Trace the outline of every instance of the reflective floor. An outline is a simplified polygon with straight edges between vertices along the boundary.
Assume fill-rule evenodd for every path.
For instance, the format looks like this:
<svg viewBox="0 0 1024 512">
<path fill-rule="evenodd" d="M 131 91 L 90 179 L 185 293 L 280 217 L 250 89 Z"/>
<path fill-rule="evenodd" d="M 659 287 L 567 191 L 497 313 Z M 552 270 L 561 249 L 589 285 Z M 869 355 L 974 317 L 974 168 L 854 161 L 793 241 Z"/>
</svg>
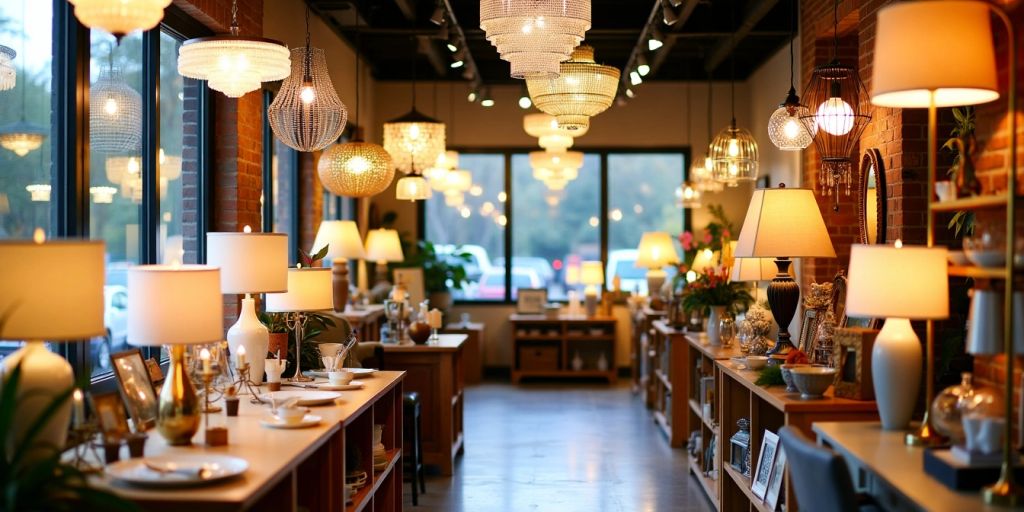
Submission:
<svg viewBox="0 0 1024 512">
<path fill-rule="evenodd" d="M 467 388 L 465 415 L 466 447 L 464 455 L 458 460 L 454 477 L 427 476 L 427 493 L 420 496 L 419 507 L 412 507 L 410 484 L 404 485 L 406 510 L 468 511 L 636 512 L 659 511 L 713 511 L 697 483 L 688 475 L 685 450 L 672 450 L 655 426 L 640 397 L 631 394 L 627 385 L 567 383 L 561 384 L 485 384 Z"/>
</svg>

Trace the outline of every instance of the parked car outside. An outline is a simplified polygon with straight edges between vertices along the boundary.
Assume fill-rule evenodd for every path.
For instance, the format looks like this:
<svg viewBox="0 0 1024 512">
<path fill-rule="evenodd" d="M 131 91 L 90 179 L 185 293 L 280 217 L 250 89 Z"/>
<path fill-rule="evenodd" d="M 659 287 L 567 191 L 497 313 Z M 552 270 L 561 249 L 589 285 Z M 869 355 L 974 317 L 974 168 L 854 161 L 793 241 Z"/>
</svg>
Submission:
<svg viewBox="0 0 1024 512">
<path fill-rule="evenodd" d="M 477 289 L 477 298 L 488 300 L 503 300 L 505 297 L 505 268 L 495 267 L 489 271 L 484 273 L 479 282 Z M 532 269 L 514 268 L 512 274 L 513 300 L 517 295 L 516 291 L 520 288 L 542 288 L 542 280 Z"/>
<path fill-rule="evenodd" d="M 555 273 L 550 262 L 546 259 L 541 257 L 519 256 L 513 256 L 512 260 L 513 274 L 518 270 L 529 270 L 533 272 L 542 280 L 541 287 L 546 287 L 554 281 Z M 499 257 L 494 260 L 493 266 L 496 268 L 505 268 L 505 257 Z"/>
<path fill-rule="evenodd" d="M 608 289 L 611 289 L 615 276 L 621 277 L 621 290 L 627 292 L 638 292 L 644 295 L 648 293 L 646 277 L 647 269 L 635 266 L 638 254 L 637 249 L 621 249 L 609 251 L 606 272 L 606 281 Z M 674 277 L 677 271 L 676 267 L 670 265 L 665 268 L 668 282 Z"/>
</svg>

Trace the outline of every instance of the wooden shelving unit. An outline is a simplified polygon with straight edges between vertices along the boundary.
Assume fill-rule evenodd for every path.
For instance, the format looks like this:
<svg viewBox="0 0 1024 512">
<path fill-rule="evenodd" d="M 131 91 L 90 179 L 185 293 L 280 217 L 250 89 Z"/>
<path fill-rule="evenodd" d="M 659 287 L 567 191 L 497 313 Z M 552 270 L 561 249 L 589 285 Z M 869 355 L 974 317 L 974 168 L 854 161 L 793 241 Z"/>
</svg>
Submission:
<svg viewBox="0 0 1024 512">
<path fill-rule="evenodd" d="M 615 383 L 617 376 L 615 363 L 616 319 L 611 317 L 578 318 L 562 317 L 551 319 L 537 315 L 516 315 L 509 317 L 513 330 L 513 344 L 514 362 L 511 374 L 513 383 L 519 383 L 522 378 L 543 377 L 605 378 L 610 383 Z M 583 361 L 583 369 L 573 370 L 572 361 L 577 353 Z M 603 354 L 607 365 L 605 369 L 598 368 L 598 361 Z"/>
<path fill-rule="evenodd" d="M 649 307 L 645 306 L 631 313 L 631 351 L 630 355 L 632 392 L 637 393 L 643 393 L 648 396 L 649 371 L 650 367 L 648 353 L 651 339 L 653 336 L 652 323 L 667 316 L 665 311 L 654 310 Z M 647 403 L 649 409 L 653 404 Z"/>
<path fill-rule="evenodd" d="M 932 201 L 929 206 L 930 210 L 934 212 L 953 212 L 961 210 L 969 210 L 988 209 L 1005 208 L 1007 204 L 1008 195 L 1005 193 L 969 197 L 945 201 Z"/>
</svg>

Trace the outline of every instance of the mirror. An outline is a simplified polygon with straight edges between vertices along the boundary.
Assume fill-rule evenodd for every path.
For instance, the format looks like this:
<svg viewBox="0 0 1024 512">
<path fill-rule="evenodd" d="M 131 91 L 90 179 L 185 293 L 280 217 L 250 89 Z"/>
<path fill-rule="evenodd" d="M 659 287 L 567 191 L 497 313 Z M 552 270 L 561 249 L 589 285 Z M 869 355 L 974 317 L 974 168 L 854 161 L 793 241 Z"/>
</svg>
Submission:
<svg viewBox="0 0 1024 512">
<path fill-rule="evenodd" d="M 859 242 L 863 244 L 884 244 L 886 239 L 887 202 L 885 170 L 880 151 L 875 148 L 870 148 L 865 153 L 861 161 L 858 185 L 858 198 Z"/>
<path fill-rule="evenodd" d="M 847 278 L 843 270 L 839 270 L 833 281 L 832 309 L 837 327 L 857 327 L 873 329 L 878 329 L 881 323 L 881 319 L 873 318 L 862 318 L 848 317 L 845 311 L 845 307 L 847 284 Z"/>
</svg>

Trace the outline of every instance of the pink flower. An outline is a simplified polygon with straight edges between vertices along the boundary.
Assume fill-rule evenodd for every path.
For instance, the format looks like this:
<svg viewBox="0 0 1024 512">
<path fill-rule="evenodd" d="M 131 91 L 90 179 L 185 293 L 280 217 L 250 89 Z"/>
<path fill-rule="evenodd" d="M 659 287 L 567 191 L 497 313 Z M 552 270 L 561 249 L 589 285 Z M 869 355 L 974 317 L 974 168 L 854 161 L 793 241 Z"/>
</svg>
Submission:
<svg viewBox="0 0 1024 512">
<path fill-rule="evenodd" d="M 691 232 L 687 231 L 680 234 L 680 242 L 684 250 L 688 251 L 693 248 L 693 236 Z"/>
<path fill-rule="evenodd" d="M 703 242 L 705 243 L 703 244 L 711 244 L 713 240 L 712 234 L 708 231 L 705 231 L 704 238 Z"/>
<path fill-rule="evenodd" d="M 729 230 L 727 229 L 723 229 L 722 235 L 723 239 L 731 239 L 731 234 Z"/>
</svg>

